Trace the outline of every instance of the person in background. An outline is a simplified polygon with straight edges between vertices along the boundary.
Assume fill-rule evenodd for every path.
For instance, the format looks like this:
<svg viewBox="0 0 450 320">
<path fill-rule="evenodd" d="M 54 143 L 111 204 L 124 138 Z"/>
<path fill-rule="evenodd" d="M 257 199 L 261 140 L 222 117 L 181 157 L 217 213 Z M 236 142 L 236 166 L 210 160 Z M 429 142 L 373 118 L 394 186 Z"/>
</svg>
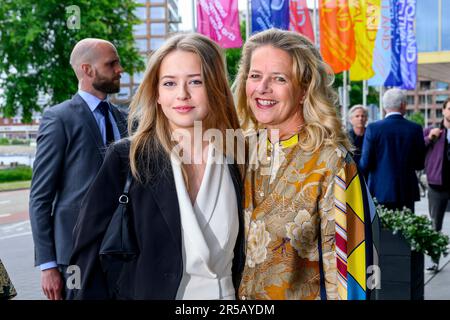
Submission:
<svg viewBox="0 0 450 320">
<path fill-rule="evenodd" d="M 66 272 L 72 250 L 72 233 L 81 205 L 82 200 L 102 164 L 107 146 L 113 142 L 127 136 L 126 118 L 107 98 L 108 94 L 119 92 L 122 69 L 117 51 L 113 44 L 105 40 L 88 38 L 80 41 L 75 45 L 70 56 L 70 63 L 77 77 L 79 90 L 72 98 L 46 110 L 43 115 L 37 137 L 37 150 L 34 164 L 29 203 L 29 213 L 35 249 L 35 264 L 40 267 L 42 287 L 45 295 L 51 300 L 63 299 L 66 292 L 64 278 L 71 276 Z"/>
<path fill-rule="evenodd" d="M 349 120 L 351 124 L 352 128 L 348 132 L 349 137 L 352 143 L 355 148 L 352 153 L 353 153 L 353 158 L 358 165 L 361 157 L 361 153 L 363 145 L 364 137 L 366 126 L 368 119 L 368 112 L 367 108 L 362 105 L 358 104 L 353 106 L 349 111 Z"/>
<path fill-rule="evenodd" d="M 450 105 L 450 98 L 444 101 L 442 107 L 443 119 L 438 126 L 431 126 L 424 129 L 424 139 L 426 148 L 425 171 L 428 183 L 428 198 L 429 210 L 433 225 L 433 228 L 437 231 L 441 231 L 444 217 L 450 195 Z M 433 261 L 433 265 L 427 269 L 430 271 L 439 272 L 439 260 Z"/>
<path fill-rule="evenodd" d="M 404 118 L 406 111 L 406 96 L 402 90 L 395 88 L 386 91 L 383 97 L 383 105 L 386 112 L 385 119 L 371 123 L 367 126 L 364 138 L 362 153 L 359 165 L 364 174 L 368 176 L 368 183 L 371 194 L 377 201 L 388 209 L 401 210 L 406 207 L 414 212 L 414 202 L 420 200 L 418 181 L 416 171 L 424 169 L 425 149 L 422 127 Z"/>
</svg>

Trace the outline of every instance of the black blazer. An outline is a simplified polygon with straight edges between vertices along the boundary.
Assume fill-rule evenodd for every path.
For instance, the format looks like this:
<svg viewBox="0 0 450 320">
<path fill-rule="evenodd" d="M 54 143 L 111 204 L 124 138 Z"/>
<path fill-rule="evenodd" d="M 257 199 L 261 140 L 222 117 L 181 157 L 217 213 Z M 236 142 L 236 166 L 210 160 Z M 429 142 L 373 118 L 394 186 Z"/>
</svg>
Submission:
<svg viewBox="0 0 450 320">
<path fill-rule="evenodd" d="M 118 299 L 175 299 L 182 276 L 183 269 L 181 227 L 179 207 L 174 179 L 169 158 L 161 153 L 153 155 L 151 160 L 154 177 L 150 183 L 143 185 L 136 181 L 132 182 L 129 194 L 130 201 L 128 206 L 140 253 L 136 259 L 125 264 L 118 281 L 117 294 Z M 129 165 L 129 140 L 124 140 L 109 148 L 105 161 L 85 198 L 73 233 L 74 249 L 70 263 L 79 266 L 81 273 L 81 289 L 70 292 L 70 298 L 79 299 L 108 299 L 108 290 L 105 277 L 100 266 L 99 248 L 105 232 L 114 211 L 118 204 L 118 199 L 123 189 Z M 229 166 L 235 188 L 239 209 L 239 230 L 234 252 L 232 271 L 234 286 L 238 289 L 245 260 L 244 251 L 244 227 L 242 209 L 243 186 L 237 166 Z"/>
</svg>

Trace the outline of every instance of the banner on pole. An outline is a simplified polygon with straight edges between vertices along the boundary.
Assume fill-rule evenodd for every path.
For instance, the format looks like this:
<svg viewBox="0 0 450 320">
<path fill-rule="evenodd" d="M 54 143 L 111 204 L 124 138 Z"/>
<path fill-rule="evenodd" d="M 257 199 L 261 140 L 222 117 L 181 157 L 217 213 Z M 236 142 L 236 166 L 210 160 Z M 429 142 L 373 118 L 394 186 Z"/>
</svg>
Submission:
<svg viewBox="0 0 450 320">
<path fill-rule="evenodd" d="M 381 0 L 381 8 L 380 21 L 379 25 L 373 53 L 373 60 L 372 67 L 374 71 L 374 76 L 367 82 L 371 86 L 383 86 L 388 76 L 390 71 L 391 61 L 391 53 L 392 49 L 391 42 L 391 25 L 390 0 Z"/>
<path fill-rule="evenodd" d="M 400 66 L 401 46 L 401 41 L 399 23 L 398 15 L 399 11 L 398 9 L 399 1 L 395 0 L 390 0 L 391 24 L 391 63 L 390 72 L 385 82 L 384 86 L 401 86 L 403 83 L 402 79 Z"/>
<path fill-rule="evenodd" d="M 363 0 L 350 0 L 349 2 L 350 14 L 354 25 L 355 43 L 355 49 L 356 53 L 355 60 L 351 66 L 350 71 L 350 79 L 353 81 L 368 80 L 375 74 L 372 68 L 373 56 L 373 52 L 378 28 L 380 17 L 380 0 L 373 0 L 369 1 Z"/>
<path fill-rule="evenodd" d="M 320 47 L 321 53 L 324 59 L 332 68 L 336 74 L 349 69 L 355 58 L 355 45 L 353 24 L 350 16 L 348 3 L 347 0 L 319 0 L 319 5 L 320 29 L 321 33 L 320 40 Z"/>
<path fill-rule="evenodd" d="M 202 34 L 207 36 L 219 44 L 223 48 L 238 48 L 242 46 L 242 38 L 240 32 L 238 4 L 238 0 L 198 0 L 197 5 L 197 31 Z"/>
<path fill-rule="evenodd" d="M 401 42 L 401 46 L 400 65 L 402 81 L 403 83 L 401 87 L 402 89 L 411 90 L 415 89 L 417 78 L 417 62 L 418 58 L 416 38 L 415 37 L 414 24 L 416 9 L 416 0 L 398 0 L 398 6 L 399 12 L 398 16 Z"/>
<path fill-rule="evenodd" d="M 251 30 L 253 34 L 254 33 L 272 28 L 277 28 L 287 30 L 289 27 L 289 0 L 251 0 L 252 22 L 252 26 Z"/>
<path fill-rule="evenodd" d="M 314 33 L 309 12 L 307 5 L 306 0 L 290 0 L 289 5 L 289 14 L 290 20 L 289 29 L 304 35 L 310 39 L 312 43 L 315 43 Z"/>
</svg>

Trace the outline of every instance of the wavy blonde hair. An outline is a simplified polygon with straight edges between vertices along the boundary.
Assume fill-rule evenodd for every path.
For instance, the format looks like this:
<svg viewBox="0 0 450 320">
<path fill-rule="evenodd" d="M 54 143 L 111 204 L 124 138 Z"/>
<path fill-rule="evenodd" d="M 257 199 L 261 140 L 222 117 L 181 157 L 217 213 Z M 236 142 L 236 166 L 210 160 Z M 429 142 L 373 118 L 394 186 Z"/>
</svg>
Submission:
<svg viewBox="0 0 450 320">
<path fill-rule="evenodd" d="M 149 182 L 153 176 L 150 168 L 155 166 L 153 162 L 157 160 L 154 155 L 161 152 L 169 156 L 176 143 L 171 138 L 171 131 L 168 120 L 157 103 L 158 97 L 159 72 L 162 61 L 170 53 L 176 50 L 194 53 L 198 55 L 201 61 L 201 72 L 208 99 L 208 114 L 203 122 L 203 130 L 215 128 L 220 130 L 225 138 L 225 129 L 239 129 L 239 123 L 235 108 L 232 94 L 228 84 L 224 57 L 219 46 L 206 37 L 199 34 L 191 33 L 187 34 L 177 34 L 171 37 L 157 50 L 149 58 L 143 80 L 131 102 L 128 123 L 128 128 L 131 135 L 130 160 L 130 166 L 134 177 L 142 183 Z"/>
<path fill-rule="evenodd" d="M 293 61 L 292 72 L 294 85 L 304 92 L 304 102 L 302 106 L 304 123 L 301 129 L 303 133 L 299 138 L 299 143 L 304 151 L 313 152 L 325 145 L 335 147 L 342 145 L 351 151 L 351 145 L 343 128 L 342 123 L 337 114 L 337 95 L 332 86 L 335 77 L 330 67 L 323 61 L 317 48 L 306 37 L 294 32 L 276 29 L 270 29 L 251 36 L 244 45 L 237 76 L 232 88 L 237 100 L 237 108 L 243 129 L 260 128 L 248 104 L 248 98 L 246 94 L 246 83 L 249 72 L 253 52 L 260 47 L 269 46 L 283 50 L 291 56 Z"/>
</svg>

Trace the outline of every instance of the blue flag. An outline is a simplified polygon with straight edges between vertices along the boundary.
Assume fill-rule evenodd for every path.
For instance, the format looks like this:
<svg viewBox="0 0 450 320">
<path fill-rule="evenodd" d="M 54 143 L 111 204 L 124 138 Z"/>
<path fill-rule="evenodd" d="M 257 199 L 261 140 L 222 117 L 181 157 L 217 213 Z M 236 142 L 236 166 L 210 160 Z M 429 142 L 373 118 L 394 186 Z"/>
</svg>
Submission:
<svg viewBox="0 0 450 320">
<path fill-rule="evenodd" d="M 399 17 L 399 9 L 398 11 L 400 1 L 394 0 L 390 0 L 391 20 L 391 48 L 392 52 L 391 59 L 391 69 L 387 79 L 386 80 L 384 86 L 401 86 L 403 83 L 401 73 L 400 63 L 401 49 L 401 40 L 399 22 L 398 15 Z"/>
<path fill-rule="evenodd" d="M 373 62 L 372 67 L 375 73 L 375 74 L 372 78 L 368 80 L 368 86 L 382 86 L 387 78 L 390 71 L 391 63 L 392 46 L 391 39 L 391 21 L 390 0 L 381 0 L 381 7 L 380 20 L 373 55 Z"/>
<path fill-rule="evenodd" d="M 252 26 L 251 30 L 253 34 L 254 33 L 268 29 L 273 28 L 271 27 L 287 30 L 289 29 L 289 0 L 251 0 L 252 22 Z"/>
</svg>

